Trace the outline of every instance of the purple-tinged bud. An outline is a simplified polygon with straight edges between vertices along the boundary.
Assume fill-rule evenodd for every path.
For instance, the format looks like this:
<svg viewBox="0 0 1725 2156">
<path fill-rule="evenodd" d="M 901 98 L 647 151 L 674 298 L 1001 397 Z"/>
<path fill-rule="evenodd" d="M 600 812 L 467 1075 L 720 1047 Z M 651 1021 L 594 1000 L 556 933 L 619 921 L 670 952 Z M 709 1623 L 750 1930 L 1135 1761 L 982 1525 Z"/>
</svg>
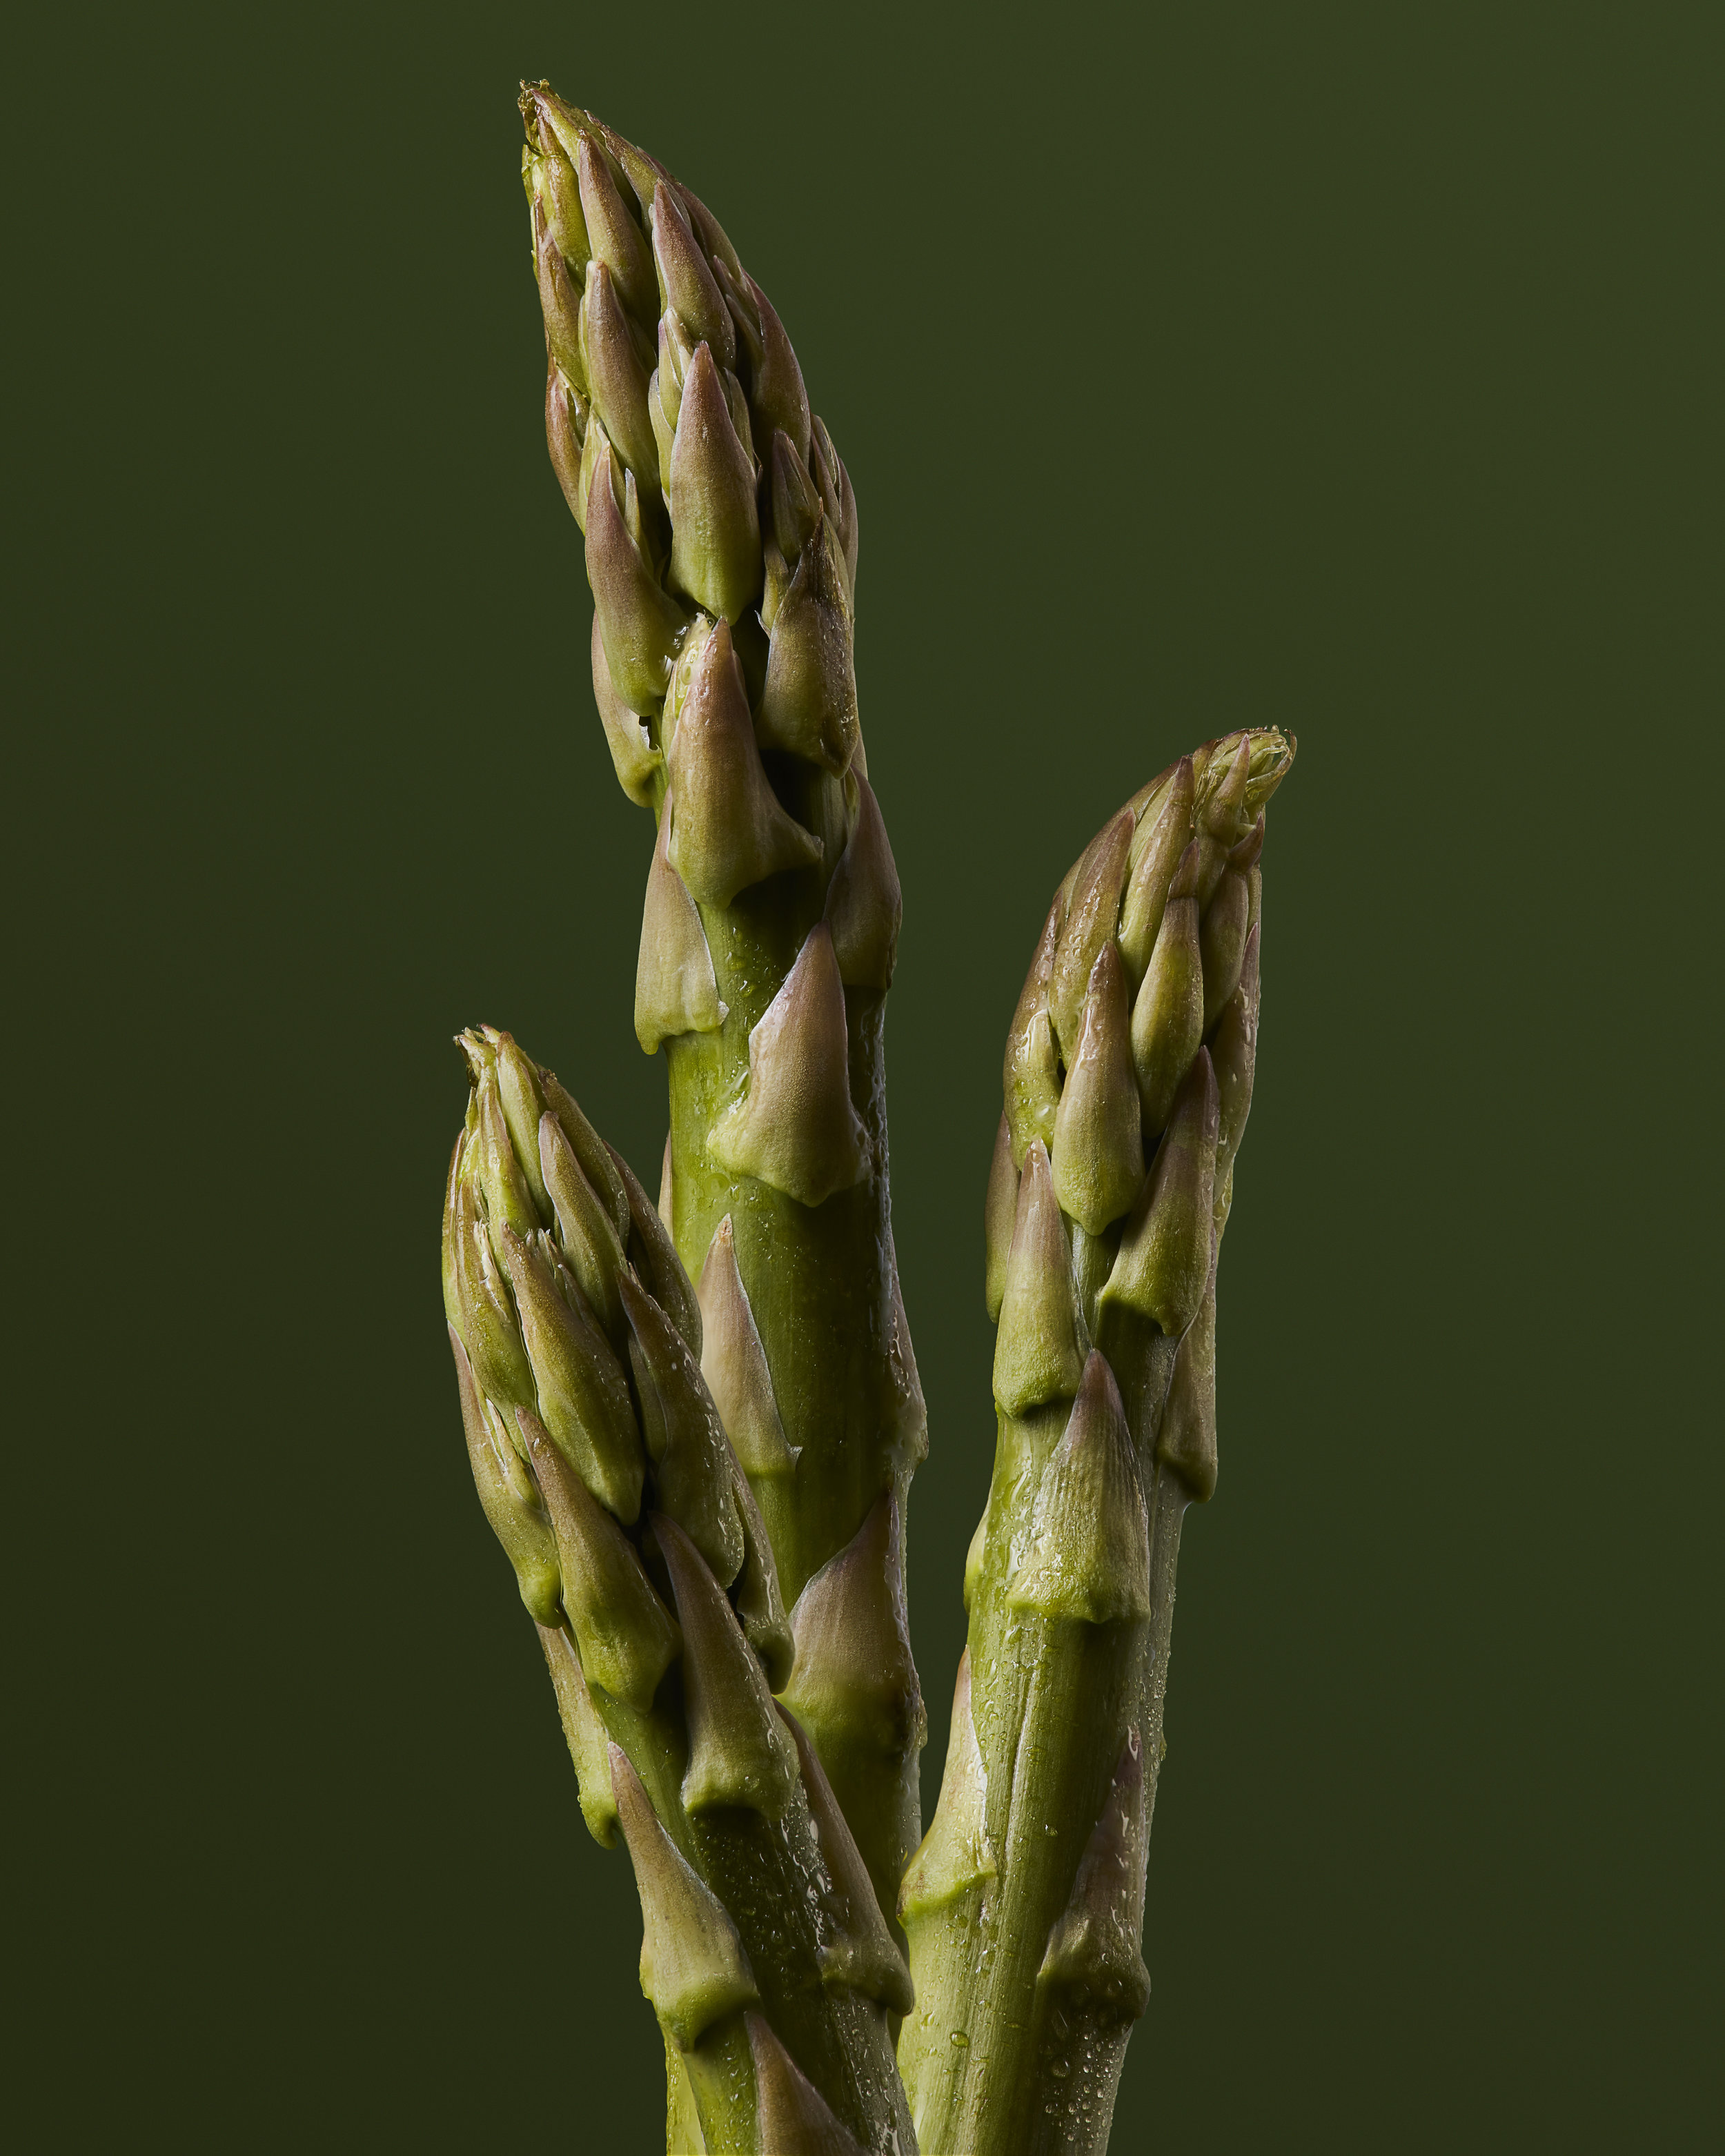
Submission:
<svg viewBox="0 0 1725 2156">
<path fill-rule="evenodd" d="M 1133 850 L 1137 855 L 1121 910 L 1118 938 L 1135 994 L 1147 968 L 1170 886 L 1180 860 L 1191 840 L 1195 780 L 1190 756 L 1181 758 L 1163 796 L 1158 811 L 1147 834 L 1135 835 Z"/>
<path fill-rule="evenodd" d="M 678 314 L 692 344 L 708 343 L 716 358 L 728 369 L 736 366 L 736 337 L 734 324 L 704 252 L 691 233 L 681 203 L 663 181 L 655 189 L 651 213 L 654 252 L 665 306 Z"/>
<path fill-rule="evenodd" d="M 1076 1394 L 1084 1371 L 1077 1341 L 1068 1242 L 1045 1150 L 1037 1139 L 1025 1154 L 1018 1199 L 1017 1214 L 1000 1312 L 993 1375 L 993 1396 L 1003 1412 L 1015 1418 L 1041 1404 Z"/>
<path fill-rule="evenodd" d="M 1015 1165 L 1022 1165 L 1028 1147 L 1038 1138 L 1046 1146 L 1052 1144 L 1060 1088 L 1056 1053 L 1047 1007 L 1048 988 L 1064 916 L 1062 899 L 1055 897 L 1025 979 L 1008 1034 L 1004 1069 L 1004 1103 Z"/>
<path fill-rule="evenodd" d="M 657 317 L 657 281 L 645 239 L 616 187 L 605 157 L 590 137 L 583 133 L 577 152 L 578 175 L 583 218 L 593 259 L 605 266 L 624 305 L 639 323 L 649 324 Z"/>
<path fill-rule="evenodd" d="M 683 387 L 670 462 L 669 501 L 672 527 L 670 583 L 714 616 L 734 622 L 762 591 L 762 560 L 754 468 L 748 451 L 738 438 L 711 352 L 705 343 L 696 347 Z"/>
<path fill-rule="evenodd" d="M 1048 992 L 1049 1011 L 1060 1052 L 1070 1069 L 1076 1054 L 1081 1022 L 1093 968 L 1102 948 L 1113 942 L 1134 823 L 1130 810 L 1123 810 L 1109 823 L 1086 850 L 1068 883 L 1066 909 L 1053 962 Z"/>
<path fill-rule="evenodd" d="M 751 400 L 756 440 L 770 444 L 775 429 L 783 429 L 805 465 L 809 460 L 811 434 L 810 411 L 800 367 L 779 317 L 752 277 L 745 281 L 758 313 L 761 325 L 762 358 L 754 372 Z"/>
<path fill-rule="evenodd" d="M 1164 1336 L 1178 1339 L 1197 1315 L 1209 1273 L 1215 1154 L 1219 1122 L 1218 1088 L 1209 1055 L 1200 1048 L 1183 1083 L 1142 1196 L 1127 1224 L 1112 1271 L 1099 1301 L 1103 1308 L 1118 1303 L 1151 1319 Z"/>
<path fill-rule="evenodd" d="M 1051 1159 L 1054 1185 L 1063 1209 L 1094 1238 L 1129 1210 L 1142 1185 L 1144 1173 L 1139 1100 L 1131 1050 L 1131 1017 L 1124 963 L 1111 934 L 1094 961 L 1079 1037 L 1069 1058 L 1065 1083 L 1058 1107 Z"/>
<path fill-rule="evenodd" d="M 553 363 L 579 388 L 585 388 L 588 378 L 580 340 L 580 297 L 542 213 L 536 206 L 533 227 L 536 269 L 548 352 Z"/>
<path fill-rule="evenodd" d="M 591 656 L 594 696 L 619 782 L 628 798 L 639 806 L 652 807 L 655 782 L 663 768 L 663 759 L 654 745 L 645 720 L 627 708 L 617 693 L 610 675 L 598 616 L 595 612 L 591 637 Z"/>
<path fill-rule="evenodd" d="M 580 352 L 593 407 L 625 465 L 649 497 L 659 490 L 658 448 L 648 408 L 648 376 L 605 264 L 596 259 L 588 265 L 580 317 Z"/>
<path fill-rule="evenodd" d="M 613 685 L 627 709 L 655 712 L 663 702 L 675 654 L 687 619 L 660 587 L 629 531 L 618 496 L 622 483 L 614 453 L 606 449 L 595 467 L 587 497 L 586 564 Z M 589 424 L 589 440 L 604 440 L 597 426 Z"/>
<path fill-rule="evenodd" d="M 839 545 L 829 518 L 824 516 L 798 558 L 795 572 L 774 613 L 765 685 L 756 723 L 762 747 L 783 750 L 838 773 L 847 768 L 855 749 L 859 722 L 850 606 Z"/>
<path fill-rule="evenodd" d="M 721 619 L 699 644 L 691 640 L 685 691 L 677 709 L 667 757 L 675 805 L 669 859 L 697 901 L 713 906 L 728 906 L 739 891 L 785 870 L 812 866 L 821 859 L 820 842 L 788 816 L 771 789 L 760 761 L 742 673 L 728 626 Z"/>
<path fill-rule="evenodd" d="M 1150 1137 L 1165 1127 L 1177 1091 L 1201 1041 L 1204 1028 L 1204 985 L 1198 904 L 1194 891 L 1201 865 L 1201 847 L 1196 840 L 1184 850 L 1163 907 L 1156 941 L 1134 1004 L 1131 1029 L 1132 1053 L 1140 1098 L 1142 1133 Z"/>
</svg>

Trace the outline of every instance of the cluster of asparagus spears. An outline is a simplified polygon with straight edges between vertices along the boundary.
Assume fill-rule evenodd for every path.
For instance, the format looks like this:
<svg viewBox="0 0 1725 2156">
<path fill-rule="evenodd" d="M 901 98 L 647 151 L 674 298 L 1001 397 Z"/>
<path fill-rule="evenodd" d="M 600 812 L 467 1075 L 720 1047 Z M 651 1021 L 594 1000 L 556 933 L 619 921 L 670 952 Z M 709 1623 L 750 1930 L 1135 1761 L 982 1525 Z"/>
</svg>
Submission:
<svg viewBox="0 0 1725 2156">
<path fill-rule="evenodd" d="M 993 1483 L 965 1568 L 968 1628 L 939 1804 L 922 1840 L 917 1776 L 927 1722 L 906 1624 L 903 1555 L 907 1485 L 928 1440 L 891 1229 L 882 1031 L 901 909 L 890 842 L 867 773 L 853 668 L 857 504 L 778 318 L 707 208 L 655 161 L 542 84 L 523 87 L 525 178 L 548 360 L 545 422 L 552 463 L 586 542 L 594 690 L 620 784 L 656 818 L 636 975 L 635 1031 L 669 1065 L 670 1122 L 657 1206 L 555 1078 L 492 1027 L 462 1034 L 471 1094 L 449 1177 L 443 1242 L 445 1307 L 474 1479 L 545 1650 L 590 1832 L 629 1850 L 644 1913 L 639 1975 L 665 2040 L 668 2149 L 770 2156 L 1104 2150 L 1126 2039 L 1149 1993 L 1139 1943 L 1180 1518 L 1214 1487 L 1214 1274 L 1252 1084 L 1257 1021 L 1263 809 L 1293 753 L 1273 727 L 1210 742 L 1145 788 L 1102 831 L 1059 888 L 1012 1024 L 986 1224 L 999 1435 Z"/>
</svg>

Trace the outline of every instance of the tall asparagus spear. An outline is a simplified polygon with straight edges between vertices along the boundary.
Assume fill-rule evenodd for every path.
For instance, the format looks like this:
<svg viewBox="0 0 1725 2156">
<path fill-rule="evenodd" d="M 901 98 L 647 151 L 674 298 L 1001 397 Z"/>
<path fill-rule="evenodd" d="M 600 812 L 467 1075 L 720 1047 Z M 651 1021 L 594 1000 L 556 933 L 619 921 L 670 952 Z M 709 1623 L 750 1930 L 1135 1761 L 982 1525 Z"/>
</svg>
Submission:
<svg viewBox="0 0 1725 2156">
<path fill-rule="evenodd" d="M 701 1378 L 702 1314 L 681 1263 L 641 1188 L 563 1089 L 504 1034 L 487 1027 L 462 1035 L 473 1091 L 450 1168 L 443 1238 L 445 1302 L 470 1458 L 483 1507 L 512 1562 L 551 1668 L 589 1829 L 608 1845 L 620 1828 L 635 1871 L 644 1917 L 640 1977 L 665 2032 L 670 2079 L 669 2148 L 759 2156 L 799 2151 L 913 2150 L 887 2020 L 909 2006 L 909 1975 L 883 1921 L 857 1849 L 803 1729 L 773 1698 L 793 1655 L 772 1552 L 755 1502 Z"/>
<path fill-rule="evenodd" d="M 1098 834 L 1057 892 L 1012 1024 L 987 1218 L 987 1301 L 999 1327 L 993 1381 L 999 1423 L 992 1488 L 967 1562 L 968 1646 L 959 1670 L 947 1761 L 936 1817 L 902 1886 L 916 1997 L 898 2053 L 921 2144 L 932 2156 L 1101 2156 L 1127 2039 L 1149 1996 L 1139 1943 L 1182 1514 L 1214 1489 L 1214 1270 L 1252 1086 L 1257 1026 L 1263 807 L 1292 761 L 1292 740 L 1270 728 L 1211 742 L 1152 782 Z"/>
<path fill-rule="evenodd" d="M 927 1726 L 904 1612 L 904 1504 L 910 1476 L 927 1450 L 926 1414 L 900 1296 L 890 1221 L 882 1007 L 896 958 L 900 888 L 862 746 L 852 651 L 859 521 L 850 478 L 809 399 L 785 329 L 711 212 L 654 160 L 542 84 L 523 86 L 524 172 L 547 351 L 547 434 L 552 463 L 585 540 L 595 693 L 621 786 L 657 819 L 641 933 L 634 1021 L 642 1047 L 668 1055 L 671 1116 L 660 1209 L 699 1294 L 707 1332 L 703 1370 L 763 1517 L 788 1599 L 798 1654 L 787 1699 L 809 1732 L 892 1924 L 899 1878 L 920 1834 L 916 1760 Z"/>
</svg>

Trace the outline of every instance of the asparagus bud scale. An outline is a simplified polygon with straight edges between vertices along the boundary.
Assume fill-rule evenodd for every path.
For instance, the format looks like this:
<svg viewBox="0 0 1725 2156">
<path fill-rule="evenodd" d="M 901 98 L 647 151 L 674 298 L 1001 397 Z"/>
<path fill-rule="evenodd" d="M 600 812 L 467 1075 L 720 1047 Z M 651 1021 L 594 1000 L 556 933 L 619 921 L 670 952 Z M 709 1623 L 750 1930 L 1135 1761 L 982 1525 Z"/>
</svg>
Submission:
<svg viewBox="0 0 1725 2156">
<path fill-rule="evenodd" d="M 1140 1938 L 1181 1516 L 1214 1488 L 1215 1268 L 1255 1074 L 1264 808 L 1292 760 L 1292 741 L 1271 726 L 1228 736 L 1180 760 L 1106 824 L 1057 891 L 1012 1022 L 985 1220 L 998 1439 L 992 1486 L 963 1571 L 969 1622 L 938 1806 L 923 1838 L 916 1784 L 925 1720 L 903 1590 L 907 1486 L 928 1441 L 891 1225 L 882 1038 L 901 911 L 896 870 L 864 747 L 854 654 L 858 505 L 780 319 L 707 207 L 658 162 L 542 84 L 522 86 L 523 176 L 547 352 L 546 440 L 585 555 L 594 696 L 619 785 L 654 817 L 634 991 L 636 1038 L 667 1062 L 670 1124 L 656 1204 L 555 1078 L 491 1026 L 461 1035 L 470 1093 L 444 1196 L 444 1306 L 474 1481 L 541 1641 L 593 1837 L 628 1849 L 642 1902 L 641 1984 L 664 2032 L 670 2152 L 1101 2152 L 1129 2030 L 1149 1996 Z"/>
</svg>

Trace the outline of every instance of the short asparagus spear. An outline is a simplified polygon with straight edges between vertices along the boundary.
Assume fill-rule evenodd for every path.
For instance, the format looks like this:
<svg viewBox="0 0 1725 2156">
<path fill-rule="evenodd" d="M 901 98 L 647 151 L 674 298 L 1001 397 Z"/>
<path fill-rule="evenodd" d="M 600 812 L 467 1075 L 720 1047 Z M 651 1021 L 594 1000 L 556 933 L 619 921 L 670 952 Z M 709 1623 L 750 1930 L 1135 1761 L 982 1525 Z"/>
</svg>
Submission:
<svg viewBox="0 0 1725 2156">
<path fill-rule="evenodd" d="M 754 2156 L 803 2150 L 913 2151 L 888 2023 L 910 2004 L 909 1975 L 878 1909 L 861 1858 L 803 1731 L 773 1697 L 793 1656 L 775 1568 L 757 1507 L 700 1371 L 704 1327 L 697 1297 L 654 1209 L 565 1091 L 505 1034 L 483 1028 L 461 1036 L 473 1091 L 450 1169 L 443 1236 L 445 1304 L 471 1463 L 483 1507 L 511 1560 L 552 1674 L 588 1826 L 601 1842 L 626 1841 L 643 1904 L 641 1979 L 664 2031 L 670 2074 L 669 2148 Z"/>
<path fill-rule="evenodd" d="M 1262 808 L 1292 760 L 1292 741 L 1271 728 L 1210 743 L 1148 785 L 1096 837 L 1057 893 L 1008 1038 L 1005 1100 L 988 1199 L 988 1303 L 999 1327 L 993 1378 L 999 1430 L 992 1486 L 966 1568 L 969 1629 L 939 1807 L 902 1887 L 917 1999 L 898 2053 L 922 2145 L 932 2156 L 1101 2156 L 1127 2038 L 1150 1991 L 1139 1943 L 1182 1514 L 1214 1489 L 1214 1265 L 1251 1091 L 1256 1033 Z"/>
<path fill-rule="evenodd" d="M 547 351 L 547 434 L 552 463 L 585 540 L 595 693 L 620 784 L 657 819 L 642 926 L 634 1022 L 643 1048 L 668 1055 L 671 1119 L 660 1209 L 699 1293 L 707 1326 L 706 1378 L 767 1523 L 798 1648 L 788 1700 L 809 1730 L 857 1839 L 889 1923 L 904 1865 L 920 1834 L 916 1760 L 927 1726 L 904 1615 L 904 1507 L 910 1476 L 927 1450 L 925 1412 L 897 1281 L 890 1220 L 882 1007 L 893 969 L 900 911 L 898 878 L 863 749 L 853 660 L 859 520 L 850 478 L 809 398 L 784 326 L 708 208 L 652 158 L 542 85 L 523 86 L 524 172 Z"/>
</svg>

